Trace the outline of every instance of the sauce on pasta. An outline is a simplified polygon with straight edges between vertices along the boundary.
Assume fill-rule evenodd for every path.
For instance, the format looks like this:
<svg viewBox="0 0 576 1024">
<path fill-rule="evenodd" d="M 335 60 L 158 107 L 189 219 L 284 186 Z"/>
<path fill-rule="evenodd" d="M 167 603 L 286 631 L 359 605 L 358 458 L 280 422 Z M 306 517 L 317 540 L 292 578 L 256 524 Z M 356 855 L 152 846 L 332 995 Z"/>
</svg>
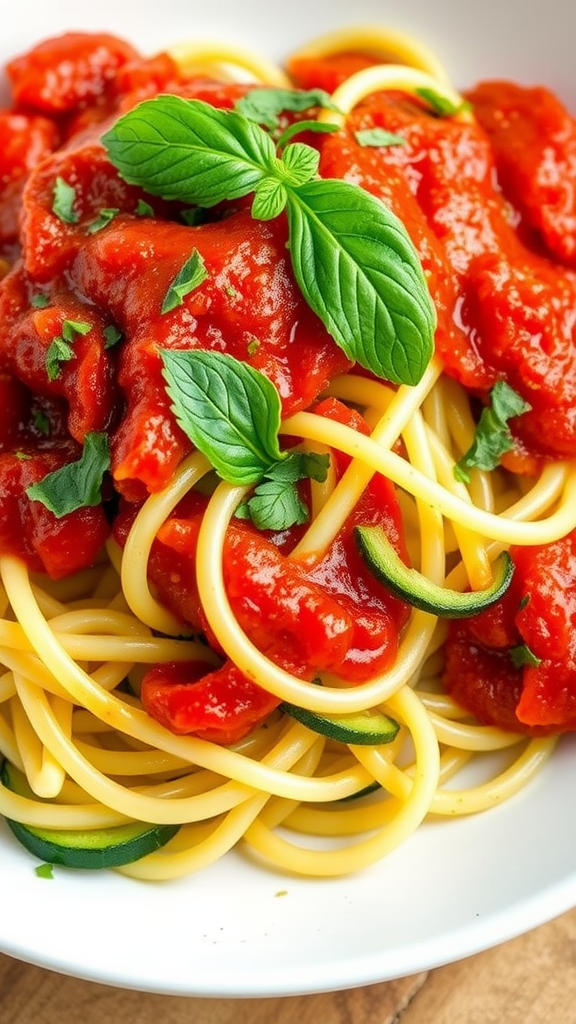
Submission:
<svg viewBox="0 0 576 1024">
<path fill-rule="evenodd" d="M 291 55 L 285 70 L 240 49 L 189 43 L 148 59 L 114 36 L 73 33 L 45 41 L 7 65 L 14 106 L 0 113 L 1 173 L 0 393 L 4 411 L 0 428 L 0 753 L 28 778 L 30 797 L 0 785 L 0 813 L 10 820 L 50 829 L 101 829 L 133 820 L 182 826 L 164 848 L 117 869 L 136 878 L 172 878 L 201 868 L 243 841 L 276 868 L 314 875 L 337 874 L 370 865 L 403 842 L 430 813 L 450 816 L 488 809 L 524 787 L 552 753 L 559 734 L 576 728 L 576 651 L 573 638 L 576 365 L 574 340 L 576 214 L 572 186 L 576 157 L 576 123 L 545 88 L 486 81 L 459 96 L 436 57 L 410 36 L 371 28 L 331 34 Z M 313 92 L 307 105 L 282 111 L 274 131 L 295 130 L 319 155 L 319 176 L 359 185 L 400 219 L 416 251 L 436 313 L 435 354 L 417 384 L 391 383 L 351 360 L 303 296 L 290 264 L 286 217 L 254 219 L 250 195 L 202 209 L 131 183 L 116 168 L 101 138 L 139 103 L 168 93 L 228 111 L 261 87 Z M 160 351 L 225 352 L 264 376 L 278 392 L 283 447 L 327 460 L 326 477 L 299 480 L 298 499 L 310 513 L 282 528 L 260 527 L 240 512 L 252 489 L 221 480 L 176 417 Z M 453 621 L 413 607 L 376 579 L 354 542 L 357 525 L 382 528 L 396 552 L 432 583 L 459 591 L 489 587 L 496 556 L 508 549 L 516 570 L 505 597 L 478 615 Z M 400 725 L 391 743 L 370 745 L 337 741 L 289 716 L 287 704 L 328 717 L 383 711 Z M 36 496 L 47 476 L 79 462 L 89 478 L 88 442 L 110 453 L 99 483 L 72 511 L 58 511 Z M 193 248 L 202 264 L 198 281 L 165 302 Z M 503 383 L 517 404 L 503 416 L 494 399 Z M 476 761 L 480 782 L 460 786 L 457 772 Z M 331 849 L 316 850 L 308 836 L 332 836 Z M 499 444 L 488 465 L 478 446 Z"/>
</svg>

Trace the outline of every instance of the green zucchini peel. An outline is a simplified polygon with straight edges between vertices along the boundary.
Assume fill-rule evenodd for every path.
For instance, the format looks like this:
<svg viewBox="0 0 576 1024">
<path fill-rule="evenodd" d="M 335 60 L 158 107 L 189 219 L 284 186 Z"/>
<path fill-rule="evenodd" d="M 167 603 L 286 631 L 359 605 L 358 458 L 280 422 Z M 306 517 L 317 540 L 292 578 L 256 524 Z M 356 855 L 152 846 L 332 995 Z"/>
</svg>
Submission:
<svg viewBox="0 0 576 1024">
<path fill-rule="evenodd" d="M 469 617 L 485 610 L 502 598 L 510 585 L 514 571 L 514 564 L 508 552 L 503 551 L 493 564 L 493 581 L 489 587 L 479 590 L 461 592 L 435 584 L 418 571 L 404 563 L 387 537 L 385 531 L 380 526 L 357 526 L 354 532 L 358 548 L 370 572 L 396 596 L 412 606 L 439 616 L 453 619 Z"/>
</svg>

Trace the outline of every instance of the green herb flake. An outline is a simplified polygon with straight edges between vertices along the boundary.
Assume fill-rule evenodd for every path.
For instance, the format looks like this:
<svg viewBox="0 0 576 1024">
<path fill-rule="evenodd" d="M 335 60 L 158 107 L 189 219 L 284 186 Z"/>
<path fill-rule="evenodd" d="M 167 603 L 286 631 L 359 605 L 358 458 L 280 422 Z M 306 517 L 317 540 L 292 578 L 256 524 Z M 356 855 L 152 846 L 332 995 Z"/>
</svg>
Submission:
<svg viewBox="0 0 576 1024">
<path fill-rule="evenodd" d="M 509 654 L 514 666 L 518 669 L 525 667 L 536 667 L 540 665 L 542 660 L 534 654 L 528 645 L 521 644 L 509 649 Z"/>
<path fill-rule="evenodd" d="M 142 199 L 139 199 L 136 208 L 135 212 L 137 216 L 142 217 L 153 217 L 155 216 L 153 207 L 149 203 Z"/>
<path fill-rule="evenodd" d="M 105 344 L 105 349 L 112 348 L 122 340 L 123 336 L 122 332 L 114 325 L 109 325 L 103 329 L 103 333 Z"/>
<path fill-rule="evenodd" d="M 208 275 L 203 259 L 197 249 L 193 249 L 191 254 L 169 286 L 162 304 L 161 313 L 165 314 L 171 311 L 183 303 L 185 296 L 197 288 L 207 279 Z"/>
<path fill-rule="evenodd" d="M 13 455 L 20 461 L 28 461 L 33 457 L 29 454 L 21 450 L 16 450 Z"/>
<path fill-rule="evenodd" d="M 37 293 L 31 298 L 30 303 L 33 308 L 40 309 L 47 308 L 50 304 L 50 300 L 48 296 L 42 293 Z"/>
<path fill-rule="evenodd" d="M 27 488 L 26 493 L 31 500 L 40 502 L 58 518 L 62 517 L 80 508 L 99 505 L 102 501 L 101 488 L 105 472 L 110 468 L 109 442 L 106 433 L 88 432 L 85 437 L 82 454 L 79 460 L 69 463 L 47 475 L 39 482 Z"/>
<path fill-rule="evenodd" d="M 120 212 L 119 208 L 102 208 L 99 213 L 98 217 L 87 226 L 87 234 L 93 234 L 98 232 L 111 223 Z"/>
<path fill-rule="evenodd" d="M 44 879 L 50 879 L 50 880 L 54 878 L 53 869 L 53 865 L 49 863 L 43 863 L 36 866 L 34 870 L 37 877 Z"/>
<path fill-rule="evenodd" d="M 49 436 L 50 432 L 50 422 L 49 418 L 43 410 L 37 409 L 33 415 L 33 428 L 39 433 L 44 436 Z"/>
<path fill-rule="evenodd" d="M 424 100 L 432 110 L 436 114 L 442 117 L 451 117 L 472 109 L 472 105 L 468 102 L 464 100 L 456 104 L 449 98 L 432 88 L 424 87 L 420 87 L 415 89 L 415 94 Z"/>
<path fill-rule="evenodd" d="M 58 176 L 55 182 L 53 194 L 52 212 L 63 222 L 69 224 L 76 224 L 78 221 L 78 215 L 74 208 L 76 200 L 76 192 L 75 188 L 65 181 L 62 177 Z"/>
<path fill-rule="evenodd" d="M 252 337 L 249 341 L 247 347 L 247 353 L 249 357 L 254 356 L 258 351 L 261 346 L 261 342 L 258 338 Z"/>
<path fill-rule="evenodd" d="M 66 319 L 62 325 L 62 337 L 66 342 L 73 343 L 77 334 L 84 336 L 88 334 L 92 329 L 93 325 L 90 323 L 82 321 L 75 321 Z"/>
<path fill-rule="evenodd" d="M 407 145 L 407 140 L 403 136 L 381 128 L 377 128 L 359 130 L 355 132 L 355 138 L 359 145 L 363 147 L 378 147 L 403 146 Z"/>
<path fill-rule="evenodd" d="M 53 339 L 46 352 L 46 368 L 48 379 L 51 381 L 57 380 L 60 375 L 62 367 L 62 363 L 72 360 L 74 356 L 73 346 L 63 339 L 63 337 L 58 336 Z"/>
<path fill-rule="evenodd" d="M 186 100 L 171 95 L 146 100 L 122 116 L 102 138 L 110 159 L 124 179 L 164 198 L 209 208 L 256 192 L 252 213 L 266 219 L 285 209 L 288 223 L 287 245 L 295 278 L 304 298 L 351 361 L 394 383 L 417 384 L 432 356 L 436 315 L 418 254 L 402 222 L 375 197 L 357 185 L 339 180 L 314 178 L 318 151 L 299 142 L 286 146 L 279 158 L 273 139 L 262 127 L 235 110 L 218 110 L 199 100 Z"/>
<path fill-rule="evenodd" d="M 509 419 L 516 417 L 530 410 L 531 406 L 504 381 L 499 381 L 489 391 L 489 405 L 483 409 L 477 426 L 474 439 L 470 448 L 454 466 L 454 475 L 459 481 L 467 483 L 471 480 L 469 470 L 475 468 L 487 471 L 493 470 L 499 465 L 501 456 L 514 447 L 514 440 L 508 423 Z"/>
<path fill-rule="evenodd" d="M 295 90 L 271 87 L 252 90 L 235 103 L 235 109 L 246 118 L 272 130 L 279 126 L 279 116 L 284 112 L 297 113 L 317 107 L 334 111 L 338 111 L 329 93 L 321 89 L 301 90 Z"/>
</svg>

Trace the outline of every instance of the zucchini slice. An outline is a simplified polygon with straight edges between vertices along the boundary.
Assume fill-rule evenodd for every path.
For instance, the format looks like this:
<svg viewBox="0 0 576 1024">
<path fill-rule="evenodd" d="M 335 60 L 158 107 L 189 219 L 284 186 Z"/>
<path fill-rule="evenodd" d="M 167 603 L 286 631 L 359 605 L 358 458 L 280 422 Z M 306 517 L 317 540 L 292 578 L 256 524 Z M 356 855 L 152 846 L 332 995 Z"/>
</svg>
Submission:
<svg viewBox="0 0 576 1024">
<path fill-rule="evenodd" d="M 8 826 L 19 841 L 28 851 L 44 862 L 79 869 L 103 869 L 112 868 L 135 861 L 160 848 L 179 831 L 180 825 L 156 825 L 148 823 L 134 822 L 108 828 L 80 830 L 56 830 L 27 825 L 12 819 L 6 819 Z M 30 797 L 34 796 L 21 772 L 5 759 L 0 770 L 0 779 L 7 788 L 20 795 Z"/>
<path fill-rule="evenodd" d="M 348 744 L 375 746 L 391 742 L 397 735 L 400 725 L 384 713 L 366 711 L 340 715 L 320 714 L 286 702 L 280 706 L 282 710 L 313 731 L 332 739 Z"/>
<path fill-rule="evenodd" d="M 361 554 L 372 574 L 399 598 L 416 608 L 430 612 L 440 617 L 463 618 L 477 614 L 494 604 L 505 594 L 512 580 L 514 565 L 509 554 L 503 551 L 493 564 L 493 582 L 489 587 L 481 590 L 461 592 L 435 584 L 415 569 L 406 566 L 388 539 L 384 530 L 378 526 L 357 526 L 355 530 L 355 539 Z"/>
</svg>

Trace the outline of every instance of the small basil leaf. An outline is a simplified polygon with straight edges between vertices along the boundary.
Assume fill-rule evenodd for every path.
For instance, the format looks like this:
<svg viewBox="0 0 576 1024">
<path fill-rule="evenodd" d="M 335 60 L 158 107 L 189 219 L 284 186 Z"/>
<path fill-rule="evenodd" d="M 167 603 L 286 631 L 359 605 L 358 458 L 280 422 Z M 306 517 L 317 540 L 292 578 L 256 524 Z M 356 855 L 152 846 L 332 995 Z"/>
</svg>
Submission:
<svg viewBox="0 0 576 1024">
<path fill-rule="evenodd" d="M 326 480 L 330 459 L 330 455 L 311 452 L 289 451 L 281 462 L 274 463 L 265 473 L 267 479 L 286 482 L 295 482 L 307 478 L 322 482 Z"/>
<path fill-rule="evenodd" d="M 77 334 L 84 336 L 88 334 L 92 329 L 93 325 L 91 323 L 66 319 L 63 321 L 62 328 L 62 337 L 66 342 L 73 343 Z"/>
<path fill-rule="evenodd" d="M 171 283 L 164 297 L 160 313 L 165 314 L 183 303 L 184 297 L 197 288 L 203 281 L 207 279 L 208 275 L 203 259 L 197 249 L 193 249 L 191 255 L 185 262 L 176 276 Z"/>
<path fill-rule="evenodd" d="M 230 483 L 247 486 L 260 481 L 270 464 L 284 457 L 277 442 L 281 415 L 280 398 L 273 384 L 257 370 L 227 354 L 200 350 L 161 350 L 164 375 L 173 410 L 179 425 L 193 443 L 212 463 L 218 474 Z"/>
<path fill-rule="evenodd" d="M 435 325 L 435 312 L 417 254 L 401 221 L 375 197 L 347 182 L 326 179 L 311 181 L 301 186 L 291 188 L 287 207 L 292 265 L 299 286 L 308 303 L 349 358 L 382 377 L 397 383 L 417 384 L 432 356 Z"/>
<path fill-rule="evenodd" d="M 340 130 L 340 126 L 336 124 L 316 121 L 303 120 L 295 122 L 287 127 L 278 138 L 277 143 L 277 148 L 281 151 L 295 135 L 300 134 L 305 131 L 309 131 L 319 134 L 328 134 L 336 132 Z"/>
<path fill-rule="evenodd" d="M 53 194 L 52 212 L 63 222 L 69 224 L 73 224 L 77 223 L 79 218 L 74 206 L 76 199 L 76 193 L 75 188 L 65 181 L 62 177 L 58 176 L 56 179 Z"/>
<path fill-rule="evenodd" d="M 316 107 L 338 111 L 330 95 L 322 89 L 300 90 L 294 90 L 278 88 L 259 88 L 252 90 L 235 103 L 235 109 L 245 117 L 272 130 L 279 126 L 279 115 L 285 112 L 297 113 Z"/>
<path fill-rule="evenodd" d="M 377 128 L 359 130 L 354 133 L 356 140 L 361 147 L 386 147 L 400 145 L 407 145 L 407 140 L 403 136 L 389 131 L 385 129 L 376 127 Z"/>
<path fill-rule="evenodd" d="M 105 350 L 114 347 L 117 343 L 121 341 L 123 336 L 121 331 L 114 325 L 109 325 L 104 328 L 103 333 L 105 344 Z"/>
<path fill-rule="evenodd" d="M 448 97 L 437 91 L 432 88 L 425 87 L 415 88 L 415 93 L 424 100 L 437 115 L 447 117 L 454 116 L 464 111 L 471 110 L 472 108 L 471 104 L 464 100 L 456 104 Z"/>
<path fill-rule="evenodd" d="M 317 174 L 318 170 L 320 155 L 318 151 L 307 145 L 300 143 L 292 143 L 285 148 L 282 156 L 283 166 L 290 184 L 298 185 L 306 183 Z"/>
<path fill-rule="evenodd" d="M 52 341 L 46 352 L 46 368 L 48 379 L 51 381 L 58 379 L 61 371 L 61 364 L 74 359 L 74 351 L 72 345 L 59 336 L 57 336 Z"/>
<path fill-rule="evenodd" d="M 99 213 L 98 217 L 87 226 L 87 234 L 93 234 L 98 232 L 108 225 L 120 212 L 119 208 L 102 208 Z"/>
<path fill-rule="evenodd" d="M 91 432 L 86 434 L 82 454 L 79 460 L 66 465 L 44 477 L 42 481 L 27 488 L 26 493 L 31 500 L 40 502 L 58 518 L 83 507 L 100 505 L 102 499 L 101 489 L 104 473 L 110 468 L 109 442 L 106 433 Z"/>
<path fill-rule="evenodd" d="M 525 667 L 538 667 L 541 663 L 542 659 L 535 655 L 529 646 L 525 644 L 521 644 L 514 647 L 510 648 L 508 652 L 515 667 L 518 669 Z"/>
<path fill-rule="evenodd" d="M 265 178 L 257 186 L 254 194 L 254 198 L 251 209 L 251 213 L 254 218 L 265 221 L 276 218 L 284 209 L 287 201 L 287 194 L 285 186 L 277 180 L 272 178 Z"/>
<path fill-rule="evenodd" d="M 235 199 L 250 193 L 264 176 L 275 171 L 279 163 L 272 139 L 256 124 L 233 111 L 219 110 L 200 100 L 186 100 L 176 96 L 161 96 L 154 99 L 144 101 L 122 116 L 102 138 L 111 161 L 126 181 L 143 187 L 150 193 L 196 205 L 209 207 L 226 199 Z"/>
<path fill-rule="evenodd" d="M 502 455 L 514 447 L 514 440 L 507 420 L 529 411 L 531 406 L 504 381 L 498 381 L 489 391 L 490 404 L 483 409 L 477 425 L 473 442 L 470 448 L 454 466 L 454 475 L 459 481 L 467 483 L 471 480 L 469 470 L 475 468 L 488 471 L 492 470 L 498 466 Z"/>
<path fill-rule="evenodd" d="M 295 483 L 267 479 L 256 487 L 254 495 L 240 505 L 235 514 L 240 518 L 250 518 L 258 529 L 279 531 L 309 521 L 309 512 L 307 506 L 300 498 Z"/>
</svg>

